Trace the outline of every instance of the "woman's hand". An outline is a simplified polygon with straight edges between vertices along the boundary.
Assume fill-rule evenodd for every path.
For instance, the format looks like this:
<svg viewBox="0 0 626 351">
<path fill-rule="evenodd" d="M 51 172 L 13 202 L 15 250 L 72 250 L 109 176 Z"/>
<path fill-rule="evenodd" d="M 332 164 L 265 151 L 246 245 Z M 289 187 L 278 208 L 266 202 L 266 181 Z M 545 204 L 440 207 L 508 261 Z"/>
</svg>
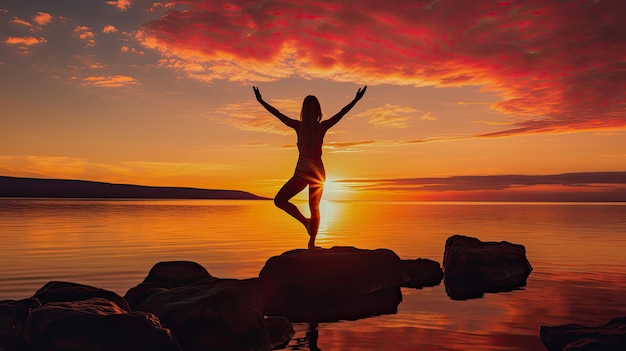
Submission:
<svg viewBox="0 0 626 351">
<path fill-rule="evenodd" d="M 365 87 L 358 89 L 355 99 L 356 101 L 360 100 L 363 96 L 367 88 L 367 86 L 363 86 Z"/>
<path fill-rule="evenodd" d="M 260 101 L 264 101 L 263 100 L 258 87 L 254 86 L 253 87 L 253 88 L 257 101 L 262 102 Z"/>
</svg>

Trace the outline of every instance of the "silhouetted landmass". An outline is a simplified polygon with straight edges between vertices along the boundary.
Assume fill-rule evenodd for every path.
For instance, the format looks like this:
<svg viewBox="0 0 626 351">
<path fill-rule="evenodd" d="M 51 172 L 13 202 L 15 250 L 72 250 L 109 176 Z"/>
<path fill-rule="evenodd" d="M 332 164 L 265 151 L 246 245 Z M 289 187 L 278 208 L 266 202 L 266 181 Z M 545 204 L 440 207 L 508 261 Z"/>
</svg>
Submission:
<svg viewBox="0 0 626 351">
<path fill-rule="evenodd" d="M 77 180 L 26 178 L 0 176 L 0 197 L 22 197 L 45 198 L 131 198 L 154 199 L 235 199 L 258 200 L 267 199 L 244 191 L 234 190 L 223 190 L 192 188 L 145 186 Z"/>
</svg>

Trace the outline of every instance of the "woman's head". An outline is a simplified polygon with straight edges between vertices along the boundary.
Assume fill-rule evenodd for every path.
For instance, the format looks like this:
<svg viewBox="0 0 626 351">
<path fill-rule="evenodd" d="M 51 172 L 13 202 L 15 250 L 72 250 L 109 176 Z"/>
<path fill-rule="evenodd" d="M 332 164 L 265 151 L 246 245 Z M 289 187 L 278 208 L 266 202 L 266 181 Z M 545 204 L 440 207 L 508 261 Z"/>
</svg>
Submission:
<svg viewBox="0 0 626 351">
<path fill-rule="evenodd" d="M 302 122 L 307 123 L 314 122 L 312 121 L 318 122 L 321 120 L 322 116 L 321 108 L 320 104 L 318 100 L 315 96 L 309 95 L 304 99 L 301 112 L 300 118 Z"/>
</svg>

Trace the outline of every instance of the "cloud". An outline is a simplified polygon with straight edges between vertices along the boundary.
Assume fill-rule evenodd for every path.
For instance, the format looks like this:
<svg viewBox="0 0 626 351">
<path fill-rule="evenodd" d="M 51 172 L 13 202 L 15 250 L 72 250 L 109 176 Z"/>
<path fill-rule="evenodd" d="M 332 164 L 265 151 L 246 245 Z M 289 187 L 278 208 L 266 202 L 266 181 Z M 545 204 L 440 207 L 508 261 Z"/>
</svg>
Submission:
<svg viewBox="0 0 626 351">
<path fill-rule="evenodd" d="M 152 7 L 147 11 L 149 12 L 153 12 L 157 10 L 158 9 L 170 9 L 176 6 L 176 2 L 172 1 L 170 1 L 165 3 L 157 2 L 153 3 Z"/>
<path fill-rule="evenodd" d="M 13 17 L 11 21 L 11 23 L 19 25 L 25 26 L 31 29 L 33 28 L 33 25 L 29 22 L 21 19 L 17 17 Z"/>
<path fill-rule="evenodd" d="M 61 175 L 68 177 L 77 176 L 83 173 L 85 160 L 76 158 L 66 157 L 27 156 L 22 156 L 0 155 L 0 170 L 2 174 L 7 175 L 38 176 L 44 176 L 53 177 Z"/>
<path fill-rule="evenodd" d="M 132 5 L 130 0 L 115 0 L 113 1 L 106 1 L 106 4 L 116 7 L 118 11 L 127 11 L 131 6 Z"/>
<path fill-rule="evenodd" d="M 91 47 L 95 46 L 95 34 L 92 32 L 90 27 L 80 25 L 75 27 L 73 31 L 73 35 L 77 36 L 77 37 L 86 42 L 87 42 L 86 47 Z"/>
<path fill-rule="evenodd" d="M 111 75 L 109 76 L 91 76 L 84 78 L 83 86 L 89 86 L 109 88 L 114 88 L 125 87 L 135 85 L 139 82 L 134 78 L 129 76 L 121 75 Z"/>
<path fill-rule="evenodd" d="M 65 178 L 79 179 L 91 174 L 98 175 L 102 181 L 107 179 L 114 180 L 127 181 L 131 179 L 157 179 L 172 178 L 182 176 L 205 175 L 218 170 L 233 169 L 233 165 L 218 163 L 155 162 L 145 161 L 123 161 L 111 164 L 94 162 L 81 158 L 46 156 L 24 156 L 0 155 L 0 174 L 24 177 Z"/>
<path fill-rule="evenodd" d="M 44 37 L 36 38 L 31 36 L 27 36 L 25 37 L 9 37 L 8 36 L 4 43 L 11 45 L 30 46 L 48 42 L 47 41 Z"/>
<path fill-rule="evenodd" d="M 379 126 L 399 128 L 406 128 L 410 126 L 409 121 L 414 118 L 418 110 L 414 108 L 395 105 L 387 103 L 383 107 L 373 108 L 361 113 L 355 115 L 354 117 L 366 117 L 370 120 L 368 123 Z"/>
<path fill-rule="evenodd" d="M 425 120 L 434 121 L 438 119 L 431 113 L 431 112 L 427 112 L 421 116 L 420 118 L 421 120 Z"/>
<path fill-rule="evenodd" d="M 520 2 L 481 0 L 449 3 L 442 1 L 396 3 L 392 6 L 381 6 L 376 0 L 320 2 L 264 0 L 232 3 L 228 1 L 182 0 L 176 3 L 186 9 L 172 9 L 158 19 L 144 25 L 137 38 L 147 47 L 161 51 L 163 57 L 162 66 L 180 70 L 191 78 L 209 82 L 220 79 L 247 83 L 297 77 L 375 84 L 452 87 L 469 85 L 482 86 L 484 91 L 496 93 L 502 98 L 491 107 L 512 117 L 516 122 L 511 127 L 485 136 L 505 136 L 528 133 L 559 133 L 596 129 L 626 128 L 626 100 L 623 93 L 626 82 L 625 47 L 626 24 L 623 20 L 622 0 L 584 1 L 532 0 Z M 193 71 L 184 70 L 190 62 L 203 69 Z"/>
<path fill-rule="evenodd" d="M 108 34 L 108 33 L 112 33 L 117 32 L 117 28 L 115 26 L 111 25 L 105 25 L 103 29 L 102 28 L 102 32 Z"/>
<path fill-rule="evenodd" d="M 120 47 L 120 51 L 124 52 L 125 53 L 131 53 L 142 56 L 143 54 L 144 56 L 144 52 L 133 47 L 134 48 L 132 48 L 128 46 L 124 45 Z"/>
<path fill-rule="evenodd" d="M 487 193 L 491 199 L 498 198 L 493 194 L 501 193 L 512 194 L 511 190 L 516 193 L 516 199 L 522 199 L 521 194 L 525 192 L 532 195 L 535 199 L 541 199 L 541 192 L 545 193 L 546 197 L 557 195 L 564 199 L 597 200 L 603 198 L 609 201 L 626 201 L 626 172 L 582 172 L 551 175 L 500 175 L 478 176 L 458 176 L 438 178 L 408 178 L 386 179 L 348 179 L 336 180 L 357 189 L 366 190 L 393 191 L 415 191 L 427 193 L 458 192 L 476 192 L 484 197 Z"/>
<path fill-rule="evenodd" d="M 213 119 L 220 122 L 229 124 L 234 127 L 239 129 L 252 131 L 267 132 L 277 134 L 292 134 L 291 128 L 287 127 L 275 117 L 268 112 L 255 101 L 227 104 L 217 109 L 216 112 L 227 117 L 213 118 Z M 300 100 L 286 99 L 273 99 L 268 102 L 278 109 L 284 114 L 294 119 L 299 119 L 302 102 Z"/>
<path fill-rule="evenodd" d="M 48 24 L 52 21 L 53 17 L 49 14 L 44 12 L 38 12 L 36 16 L 32 20 L 40 26 L 44 26 Z"/>
</svg>

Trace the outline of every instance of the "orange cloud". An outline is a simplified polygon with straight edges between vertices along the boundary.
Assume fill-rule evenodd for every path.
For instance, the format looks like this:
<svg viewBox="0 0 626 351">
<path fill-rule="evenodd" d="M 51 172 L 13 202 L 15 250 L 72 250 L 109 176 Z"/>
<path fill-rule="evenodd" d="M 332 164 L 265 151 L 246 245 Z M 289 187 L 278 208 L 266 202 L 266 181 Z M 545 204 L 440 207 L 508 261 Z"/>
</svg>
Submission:
<svg viewBox="0 0 626 351">
<path fill-rule="evenodd" d="M 5 44 L 14 45 L 30 46 L 48 42 L 47 41 L 44 37 L 38 38 L 37 38 L 29 36 L 27 37 L 9 37 L 5 40 Z"/>
<path fill-rule="evenodd" d="M 420 111 L 411 107 L 404 107 L 387 103 L 383 107 L 373 108 L 361 113 L 355 115 L 354 117 L 366 117 L 369 119 L 368 123 L 380 126 L 399 128 L 406 128 L 410 126 L 409 121 L 415 118 L 416 113 Z"/>
<path fill-rule="evenodd" d="M 44 12 L 38 12 L 36 16 L 32 20 L 40 26 L 44 26 L 48 24 L 52 21 L 53 17 L 49 14 Z"/>
<path fill-rule="evenodd" d="M 280 121 L 270 114 L 255 101 L 248 101 L 250 102 L 227 104 L 216 110 L 216 112 L 225 116 L 224 118 L 212 118 L 215 120 L 232 126 L 239 129 L 252 131 L 267 132 L 275 134 L 291 134 L 292 130 L 288 127 L 284 126 Z M 301 101 L 286 99 L 273 99 L 269 102 L 284 114 L 289 116 L 294 119 L 298 119 L 301 107 Z"/>
<path fill-rule="evenodd" d="M 30 23 L 17 17 L 13 17 L 11 21 L 11 23 L 19 25 L 22 25 L 32 29 L 33 27 L 34 26 Z"/>
<path fill-rule="evenodd" d="M 429 199 L 496 201 L 626 201 L 626 172 L 583 172 L 579 173 L 568 173 L 552 175 L 502 175 L 480 176 L 457 176 L 441 178 L 408 178 L 386 179 L 351 179 L 335 180 L 355 189 L 365 190 L 414 192 Z"/>
<path fill-rule="evenodd" d="M 144 55 L 144 52 L 136 49 L 137 48 L 131 48 L 125 45 L 121 46 L 120 50 L 125 53 L 133 53 L 141 56 Z"/>
<path fill-rule="evenodd" d="M 118 11 L 127 11 L 131 6 L 131 1 L 129 0 L 116 0 L 112 1 L 106 1 L 106 4 L 111 5 L 117 8 Z"/>
<path fill-rule="evenodd" d="M 158 2 L 153 3 L 152 7 L 147 11 L 149 12 L 153 12 L 157 10 L 158 9 L 170 9 L 176 6 L 176 2 L 172 1 L 164 3 Z"/>
<path fill-rule="evenodd" d="M 95 76 L 85 77 L 83 85 L 88 86 L 100 87 L 111 88 L 116 88 L 130 86 L 138 84 L 138 81 L 134 78 L 129 76 L 119 75 L 113 75 L 109 76 Z"/>
<path fill-rule="evenodd" d="M 145 24 L 138 38 L 145 46 L 163 52 L 162 66 L 182 70 L 188 77 L 209 82 L 218 79 L 250 83 L 292 77 L 315 78 L 373 84 L 454 86 L 477 85 L 502 97 L 491 107 L 514 118 L 516 123 L 509 128 L 486 136 L 502 136 L 529 133 L 557 133 L 596 129 L 626 128 L 626 100 L 623 93 L 626 87 L 626 76 L 623 65 L 626 49 L 622 39 L 626 34 L 626 25 L 621 16 L 623 5 L 620 0 L 569 2 L 554 0 L 532 0 L 521 2 L 497 2 L 481 0 L 450 3 L 442 1 L 424 3 L 404 2 L 384 7 L 376 0 L 323 2 L 263 0 L 233 4 L 227 1 L 183 0 L 177 2 L 185 10 L 170 10 L 159 19 Z M 189 62 L 202 67 L 202 72 L 183 70 Z"/>
<path fill-rule="evenodd" d="M 91 47 L 95 46 L 95 34 L 90 30 L 92 29 L 86 26 L 78 26 L 73 29 L 73 34 L 82 40 L 87 42 L 86 47 Z"/>
<path fill-rule="evenodd" d="M 103 33 L 112 33 L 117 32 L 117 28 L 115 26 L 111 25 L 106 25 L 102 30 Z"/>
</svg>

